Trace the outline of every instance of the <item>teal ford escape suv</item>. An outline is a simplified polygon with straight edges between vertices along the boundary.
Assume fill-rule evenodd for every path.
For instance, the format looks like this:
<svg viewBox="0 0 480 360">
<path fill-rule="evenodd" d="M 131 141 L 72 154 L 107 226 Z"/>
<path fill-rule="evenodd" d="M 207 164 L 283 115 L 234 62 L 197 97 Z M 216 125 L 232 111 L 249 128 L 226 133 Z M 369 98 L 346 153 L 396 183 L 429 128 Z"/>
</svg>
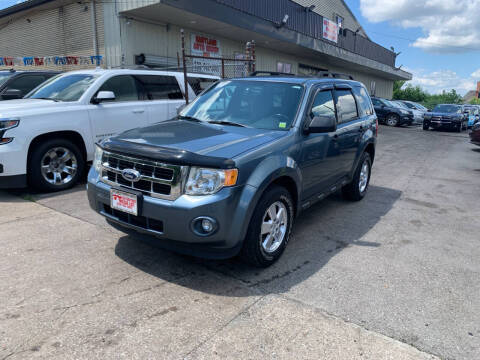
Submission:
<svg viewBox="0 0 480 360">
<path fill-rule="evenodd" d="M 340 188 L 350 200 L 361 200 L 367 192 L 374 158 L 378 123 L 369 95 L 362 83 L 337 77 L 309 78 L 290 76 L 257 76 L 219 81 L 206 90 L 173 119 L 150 126 L 131 130 L 102 141 L 97 145 L 94 163 L 88 175 L 88 196 L 91 207 L 105 217 L 110 224 L 127 232 L 134 231 L 153 235 L 152 239 L 161 246 L 192 255 L 211 258 L 226 258 L 241 254 L 243 258 L 258 266 L 268 266 L 280 257 L 288 242 L 294 218 L 314 203 Z"/>
</svg>

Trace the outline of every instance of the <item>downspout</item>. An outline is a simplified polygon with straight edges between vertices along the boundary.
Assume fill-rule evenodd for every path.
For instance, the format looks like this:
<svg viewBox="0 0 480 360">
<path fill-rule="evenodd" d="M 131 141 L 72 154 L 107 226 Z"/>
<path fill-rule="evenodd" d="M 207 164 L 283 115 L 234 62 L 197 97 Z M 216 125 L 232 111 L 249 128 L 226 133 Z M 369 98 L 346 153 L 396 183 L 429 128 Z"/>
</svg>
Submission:
<svg viewBox="0 0 480 360">
<path fill-rule="evenodd" d="M 91 0 L 91 15 L 92 25 L 93 45 L 94 55 L 97 56 L 99 55 L 98 42 L 97 26 L 96 11 L 96 5 L 95 0 Z"/>
</svg>

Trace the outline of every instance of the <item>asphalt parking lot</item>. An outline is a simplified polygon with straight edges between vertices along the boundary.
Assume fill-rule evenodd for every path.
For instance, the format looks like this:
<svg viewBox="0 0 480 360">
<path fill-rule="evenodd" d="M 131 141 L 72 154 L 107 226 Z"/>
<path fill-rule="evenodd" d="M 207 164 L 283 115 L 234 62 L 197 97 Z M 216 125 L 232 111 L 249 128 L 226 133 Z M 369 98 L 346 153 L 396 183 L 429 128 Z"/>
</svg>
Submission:
<svg viewBox="0 0 480 360">
<path fill-rule="evenodd" d="M 83 184 L 70 191 L 53 194 L 37 194 L 26 191 L 0 192 L 0 242 L 3 256 L 0 262 L 0 359 L 41 358 L 154 358 L 177 359 L 219 358 L 402 359 L 480 359 L 480 151 L 468 143 L 466 133 L 426 132 L 418 128 L 381 128 L 370 191 L 362 203 L 349 203 L 336 194 L 306 211 L 296 222 L 288 248 L 278 263 L 265 270 L 254 269 L 237 261 L 208 261 L 177 255 L 140 241 L 140 237 L 127 236 L 111 228 L 88 207 Z"/>
</svg>

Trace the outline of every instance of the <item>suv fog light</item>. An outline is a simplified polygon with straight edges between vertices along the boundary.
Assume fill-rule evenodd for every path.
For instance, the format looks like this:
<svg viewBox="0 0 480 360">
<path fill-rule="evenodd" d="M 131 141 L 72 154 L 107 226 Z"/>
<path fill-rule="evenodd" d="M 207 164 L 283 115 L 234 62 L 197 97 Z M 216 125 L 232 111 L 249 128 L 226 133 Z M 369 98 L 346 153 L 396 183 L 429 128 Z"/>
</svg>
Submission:
<svg viewBox="0 0 480 360">
<path fill-rule="evenodd" d="M 197 218 L 192 221 L 192 230 L 196 235 L 203 236 L 207 236 L 211 235 L 217 231 L 218 225 L 216 220 L 212 218 L 203 216 Z"/>
<path fill-rule="evenodd" d="M 208 219 L 203 219 L 201 223 L 202 227 L 203 230 L 207 233 L 211 232 L 213 229 L 213 223 Z"/>
</svg>

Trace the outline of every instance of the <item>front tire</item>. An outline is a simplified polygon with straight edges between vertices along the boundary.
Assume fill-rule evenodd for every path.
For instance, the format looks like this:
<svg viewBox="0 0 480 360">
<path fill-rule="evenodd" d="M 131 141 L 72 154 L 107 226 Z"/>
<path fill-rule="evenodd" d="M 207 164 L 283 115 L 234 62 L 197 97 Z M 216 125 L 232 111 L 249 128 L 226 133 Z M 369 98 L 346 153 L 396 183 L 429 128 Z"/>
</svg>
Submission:
<svg viewBox="0 0 480 360">
<path fill-rule="evenodd" d="M 400 122 L 399 116 L 395 114 L 390 114 L 386 119 L 386 123 L 389 127 L 390 126 L 394 127 L 399 125 L 399 120 Z"/>
<path fill-rule="evenodd" d="M 368 153 L 364 153 L 361 158 L 355 171 L 352 182 L 346 185 L 342 188 L 342 192 L 345 198 L 352 201 L 358 201 L 362 200 L 365 196 L 367 192 L 369 184 L 371 173 L 372 163 L 370 155 Z"/>
<path fill-rule="evenodd" d="M 244 261 L 259 267 L 267 267 L 273 264 L 282 254 L 287 244 L 289 239 L 293 221 L 294 210 L 292 198 L 289 192 L 284 187 L 278 186 L 274 186 L 268 190 L 261 198 L 253 214 L 242 249 L 241 256 Z"/>
<path fill-rule="evenodd" d="M 429 129 L 429 125 L 423 124 L 423 130 L 428 131 Z"/>
<path fill-rule="evenodd" d="M 63 139 L 52 139 L 41 143 L 32 149 L 32 154 L 30 158 L 28 172 L 29 184 L 39 190 L 46 191 L 58 191 L 70 188 L 76 184 L 83 173 L 85 165 L 85 160 L 79 148 L 73 142 Z"/>
</svg>

